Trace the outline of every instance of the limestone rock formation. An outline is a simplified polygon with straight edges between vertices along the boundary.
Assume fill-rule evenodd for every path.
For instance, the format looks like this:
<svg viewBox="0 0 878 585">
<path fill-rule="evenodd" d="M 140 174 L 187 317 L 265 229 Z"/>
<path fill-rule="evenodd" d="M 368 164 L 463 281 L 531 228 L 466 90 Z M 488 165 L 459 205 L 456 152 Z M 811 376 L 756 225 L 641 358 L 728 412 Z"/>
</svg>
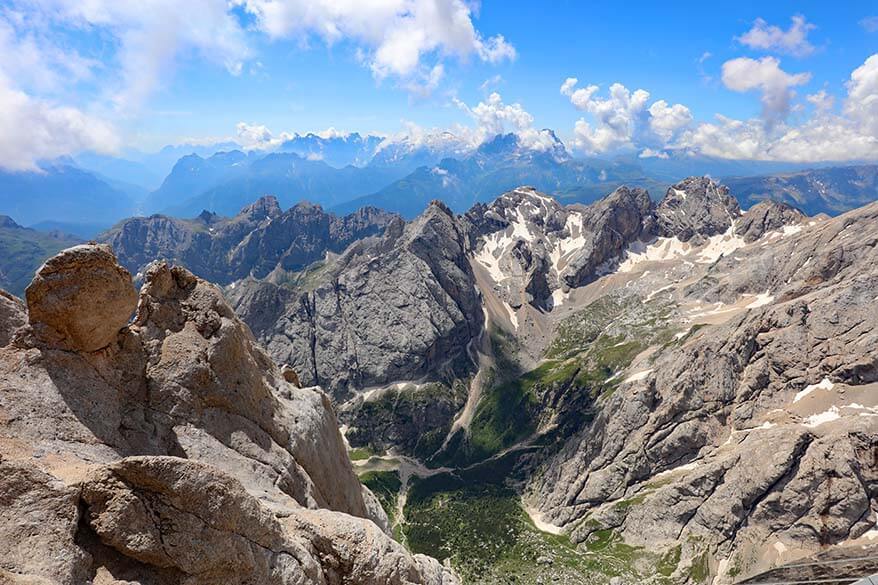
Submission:
<svg viewBox="0 0 878 585">
<path fill-rule="evenodd" d="M 733 222 L 741 213 L 737 200 L 730 195 L 728 188 L 707 177 L 690 177 L 669 188 L 665 196 L 656 208 L 659 234 L 668 237 L 677 237 L 680 241 L 687 242 L 694 238 L 695 243 L 701 243 L 705 237 L 723 233 L 731 227 Z"/>
<path fill-rule="evenodd" d="M 878 499 L 878 426 L 875 422 L 878 403 L 878 316 L 873 306 L 878 293 L 877 204 L 786 232 L 773 230 L 767 237 L 717 259 L 694 285 L 681 285 L 681 302 L 712 303 L 725 308 L 742 297 L 754 300 L 725 320 L 685 334 L 680 343 L 671 343 L 636 361 L 615 391 L 592 406 L 595 417 L 535 467 L 530 486 L 533 499 L 550 522 L 567 528 L 574 542 L 589 542 L 608 530 L 634 546 L 682 548 L 674 575 L 680 582 L 702 582 L 709 575 L 717 576 L 715 583 L 729 583 L 779 562 L 856 541 L 874 529 Z M 752 234 L 755 225 L 771 224 L 772 208 L 764 207 L 743 220 L 743 234 Z M 780 205 L 774 209 L 795 222 L 802 218 Z"/>
<path fill-rule="evenodd" d="M 768 200 L 755 205 L 743 213 L 735 230 L 737 234 L 743 236 L 748 243 L 757 240 L 770 231 L 781 230 L 786 226 L 790 226 L 790 229 L 796 231 L 801 227 L 796 225 L 801 223 L 807 218 L 801 211 L 785 203 Z"/>
<path fill-rule="evenodd" d="M 70 349 L 88 352 L 104 348 L 116 339 L 118 333 L 132 315 L 137 301 L 137 296 L 128 271 L 118 265 L 110 246 L 80 245 L 66 250 L 49 260 L 38 270 L 35 278 L 26 290 L 29 320 L 37 335 L 53 344 Z"/>
<path fill-rule="evenodd" d="M 23 303 L 19 299 L 4 291 L 0 290 L 0 347 L 7 345 L 12 339 L 15 331 L 27 323 L 26 309 Z"/>
<path fill-rule="evenodd" d="M 322 259 L 327 252 L 339 253 L 355 240 L 382 232 L 394 215 L 374 208 L 366 207 L 343 217 L 326 212 L 318 205 L 300 203 L 283 212 L 274 196 L 264 196 L 241 210 L 236 216 L 228 218 L 205 212 L 190 221 L 158 215 L 131 218 L 122 222 L 101 236 L 101 240 L 111 245 L 118 256 L 119 262 L 133 273 L 143 273 L 150 261 L 165 260 L 185 267 L 195 274 L 212 282 L 225 285 L 247 277 L 264 278 L 273 274 L 280 278 L 288 272 L 295 272 L 314 262 Z"/>
<path fill-rule="evenodd" d="M 232 293 L 234 306 L 278 363 L 290 363 L 305 384 L 319 384 L 337 393 L 391 381 L 416 380 L 424 376 L 464 375 L 471 366 L 466 345 L 482 331 L 481 303 L 467 255 L 466 234 L 447 207 L 437 202 L 415 221 L 405 226 L 400 220 L 391 224 L 382 237 L 359 240 L 315 278 L 313 289 L 295 290 L 265 282 L 241 283 Z"/>
<path fill-rule="evenodd" d="M 564 207 L 554 199 L 529 187 L 522 187 L 502 195 L 489 205 L 476 206 L 465 215 L 464 220 L 471 228 L 476 261 L 486 268 L 495 288 L 506 303 L 515 309 L 527 303 L 542 309 L 550 308 L 552 292 L 557 289 L 581 286 L 595 278 L 601 265 L 617 258 L 631 242 L 650 237 L 655 229 L 652 204 L 645 190 L 621 187 L 605 198 L 589 206 L 575 205 Z"/>
<path fill-rule="evenodd" d="M 228 583 L 329 584 L 342 582 L 451 584 L 457 581 L 433 559 L 410 554 L 385 533 L 386 517 L 352 471 L 329 399 L 317 388 L 295 388 L 261 349 L 216 288 L 183 269 L 157 264 L 147 273 L 134 320 L 126 327 L 133 303 L 109 302 L 107 290 L 124 297 L 131 284 L 129 273 L 112 263 L 112 254 L 104 246 L 92 245 L 68 250 L 48 262 L 28 291 L 29 323 L 0 352 L 0 548 L 0 580 L 25 583 Z M 88 328 L 85 311 L 102 311 L 102 327 Z M 85 302 L 90 298 L 107 300 L 100 308 Z M 41 334 L 49 326 L 63 336 Z"/>
</svg>

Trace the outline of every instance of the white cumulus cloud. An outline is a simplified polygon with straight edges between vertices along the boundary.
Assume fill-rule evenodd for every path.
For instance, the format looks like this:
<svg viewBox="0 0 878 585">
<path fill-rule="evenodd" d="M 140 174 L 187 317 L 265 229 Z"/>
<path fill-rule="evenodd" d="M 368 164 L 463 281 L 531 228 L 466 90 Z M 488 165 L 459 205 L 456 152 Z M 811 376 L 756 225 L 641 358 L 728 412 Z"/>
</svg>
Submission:
<svg viewBox="0 0 878 585">
<path fill-rule="evenodd" d="M 454 98 L 454 103 L 471 117 L 476 124 L 475 128 L 469 127 L 459 127 L 454 130 L 462 136 L 474 147 L 501 134 L 512 132 L 517 135 L 522 146 L 536 150 L 543 151 L 558 147 L 557 141 L 552 133 L 546 130 L 539 130 L 534 127 L 534 117 L 518 103 L 506 104 L 498 92 L 492 92 L 486 99 L 480 102 L 475 107 L 470 107 L 458 99 Z"/>
<path fill-rule="evenodd" d="M 789 113 L 791 99 L 795 96 L 794 87 L 807 83 L 811 77 L 810 73 L 789 74 L 780 68 L 780 61 L 773 57 L 768 56 L 757 60 L 749 58 L 737 58 L 725 62 L 722 67 L 722 81 L 727 88 L 737 92 L 757 91 L 761 92 L 761 99 L 763 106 L 763 117 L 770 123 L 782 120 Z"/>
<path fill-rule="evenodd" d="M 862 127 L 864 131 L 874 137 L 878 137 L 878 53 L 871 56 L 859 67 L 853 71 L 847 85 L 848 95 L 844 105 L 844 113 Z"/>
<path fill-rule="evenodd" d="M 567 96 L 575 107 L 592 114 L 595 126 L 583 119 L 575 123 L 572 145 L 585 153 L 594 154 L 616 150 L 636 150 L 641 157 L 667 157 L 671 153 L 696 154 L 729 159 L 805 162 L 866 160 L 878 160 L 878 54 L 874 54 L 854 70 L 845 85 L 846 94 L 840 101 L 826 88 L 805 96 L 803 102 L 795 104 L 798 114 L 793 121 L 786 119 L 796 96 L 793 88 L 804 84 L 811 78 L 809 73 L 790 74 L 782 70 L 777 59 L 768 56 L 758 60 L 742 58 L 726 62 L 723 67 L 723 82 L 731 91 L 760 91 L 764 116 L 741 120 L 717 114 L 712 122 L 696 122 L 685 105 L 658 100 L 647 106 L 650 94 L 643 90 L 632 92 L 620 84 L 611 85 L 608 98 L 598 97 L 598 87 L 592 85 L 577 89 L 577 79 L 569 78 L 561 85 L 561 93 Z"/>
<path fill-rule="evenodd" d="M 239 74 L 244 63 L 251 55 L 245 32 L 229 9 L 227 0 L 189 0 L 184 7 L 174 0 L 142 0 L 136 3 L 113 0 L 13 0 L 13 4 L 29 17 L 25 20 L 41 28 L 45 39 L 58 35 L 60 30 L 72 27 L 114 40 L 110 45 L 115 51 L 109 62 L 118 78 L 113 80 L 109 89 L 111 99 L 118 109 L 125 111 L 139 108 L 163 81 L 167 71 L 173 68 L 176 58 L 182 54 L 191 54 L 223 66 L 232 74 Z M 41 49 L 48 52 L 53 48 L 45 42 Z"/>
<path fill-rule="evenodd" d="M 608 98 L 598 97 L 599 87 L 593 84 L 577 90 L 578 79 L 568 77 L 560 88 L 561 93 L 569 98 L 574 107 L 590 114 L 593 119 L 592 123 L 583 118 L 575 123 L 572 145 L 576 149 L 589 154 L 635 149 L 641 147 L 659 147 L 671 141 L 692 119 L 691 111 L 682 104 L 669 105 L 665 100 L 659 100 L 649 105 L 650 93 L 640 88 L 632 92 L 622 84 L 615 83 L 610 86 Z"/>
<path fill-rule="evenodd" d="M 438 78 L 437 61 L 448 55 L 463 59 L 474 56 L 485 62 L 494 63 L 515 58 L 516 50 L 501 34 L 485 38 L 475 27 L 470 3 L 460 0 L 387 0 L 380 2 L 361 2 L 329 0 L 236 0 L 256 17 L 258 27 L 272 38 L 318 38 L 329 46 L 347 39 L 359 46 L 361 59 L 371 70 L 377 80 L 394 77 L 408 81 L 402 85 L 422 91 Z M 426 83 L 411 84 L 412 78 L 417 83 L 418 78 L 426 79 Z M 429 55 L 434 62 L 430 65 L 424 64 Z"/>
<path fill-rule="evenodd" d="M 791 27 L 785 31 L 776 25 L 770 25 L 764 20 L 758 17 L 750 30 L 736 39 L 742 44 L 751 48 L 796 56 L 805 56 L 813 53 L 815 49 L 807 38 L 810 31 L 814 30 L 816 26 L 807 22 L 804 16 L 796 15 L 792 17 Z"/>
<path fill-rule="evenodd" d="M 847 90 L 840 112 L 836 111 L 834 97 L 824 90 L 805 97 L 814 106 L 812 115 L 801 123 L 793 125 L 783 121 L 771 126 L 762 120 L 736 120 L 719 116 L 716 123 L 703 123 L 685 133 L 675 146 L 722 158 L 793 161 L 799 162 L 867 160 L 878 160 L 878 54 L 871 56 L 860 66 L 854 70 L 845 86 Z"/>
<path fill-rule="evenodd" d="M 13 87 L 4 76 L 0 74 L 0 168 L 15 171 L 37 171 L 37 160 L 49 159 L 86 149 L 109 153 L 119 148 L 119 140 L 113 128 L 107 123 L 76 108 L 61 106 L 31 96 Z"/>
</svg>

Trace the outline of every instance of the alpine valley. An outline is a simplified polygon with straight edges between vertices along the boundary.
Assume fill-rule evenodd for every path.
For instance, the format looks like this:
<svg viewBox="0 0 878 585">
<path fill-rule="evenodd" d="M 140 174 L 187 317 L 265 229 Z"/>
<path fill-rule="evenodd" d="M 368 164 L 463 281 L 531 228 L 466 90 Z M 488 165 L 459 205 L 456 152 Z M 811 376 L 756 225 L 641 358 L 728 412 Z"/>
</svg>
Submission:
<svg viewBox="0 0 878 585">
<path fill-rule="evenodd" d="M 878 202 L 835 215 L 809 214 L 761 189 L 775 181 L 751 180 L 767 198 L 742 209 L 745 196 L 708 177 L 693 176 L 671 184 L 657 201 L 642 187 L 622 185 L 590 204 L 565 203 L 533 187 L 519 186 L 459 213 L 435 200 L 413 219 L 367 205 L 344 215 L 304 202 L 285 208 L 275 196 L 263 196 L 229 217 L 206 211 L 190 220 L 158 215 L 123 220 L 92 243 L 67 249 L 39 267 L 23 301 L 6 294 L 0 318 L 0 461 L 4 499 L 0 542 L 14 552 L 0 562 L 0 575 L 14 583 L 140 582 L 145 583 L 479 583 L 710 584 L 800 582 L 844 583 L 878 569 L 878 311 Z"/>
</svg>

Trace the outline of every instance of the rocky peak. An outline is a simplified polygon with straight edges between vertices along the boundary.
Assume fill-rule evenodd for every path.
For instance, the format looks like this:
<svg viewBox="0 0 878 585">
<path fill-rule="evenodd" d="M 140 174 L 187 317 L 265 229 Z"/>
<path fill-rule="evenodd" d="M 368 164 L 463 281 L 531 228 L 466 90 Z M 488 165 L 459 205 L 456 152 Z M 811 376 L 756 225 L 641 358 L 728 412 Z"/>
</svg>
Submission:
<svg viewBox="0 0 878 585">
<path fill-rule="evenodd" d="M 684 242 L 694 239 L 698 245 L 704 238 L 726 232 L 741 213 L 737 200 L 729 194 L 728 188 L 706 177 L 690 177 L 670 187 L 656 209 L 657 218 L 660 235 L 677 238 Z"/>
<path fill-rule="evenodd" d="M 277 217 L 283 212 L 276 197 L 272 195 L 267 195 L 260 198 L 253 203 L 242 208 L 239 214 L 247 217 L 253 220 L 259 220 L 268 217 Z"/>
<path fill-rule="evenodd" d="M 577 287 L 589 282 L 597 276 L 601 265 L 618 258 L 632 242 L 650 237 L 655 233 L 655 217 L 653 205 L 646 190 L 622 186 L 606 197 L 588 206 L 572 206 L 578 213 L 581 219 L 579 231 L 584 241 L 579 251 L 572 255 L 562 275 L 562 281 L 566 286 Z"/>
<path fill-rule="evenodd" d="M 221 217 L 217 215 L 217 214 L 205 209 L 198 215 L 196 219 L 205 225 L 211 225 L 217 221 Z"/>
<path fill-rule="evenodd" d="M 10 216 L 4 215 L 0 215 L 0 228 L 11 228 L 13 229 L 18 228 L 22 227 L 14 221 Z"/>
<path fill-rule="evenodd" d="M 452 371 L 464 376 L 472 365 L 465 347 L 481 332 L 482 318 L 481 303 L 467 255 L 468 246 L 465 222 L 455 216 L 444 203 L 434 202 L 418 218 L 408 223 L 389 215 L 386 229 L 380 237 L 359 239 L 338 258 L 328 260 L 310 285 L 294 291 L 265 282 L 237 284 L 235 310 L 247 320 L 278 362 L 291 364 L 305 384 L 321 384 L 343 398 L 352 390 L 403 379 L 442 379 Z"/>
<path fill-rule="evenodd" d="M 766 200 L 755 205 L 742 214 L 736 228 L 736 234 L 743 236 L 746 242 L 751 242 L 760 238 L 768 232 L 782 229 L 786 226 L 794 226 L 801 223 L 807 218 L 804 213 L 787 203 L 771 200 Z"/>
<path fill-rule="evenodd" d="M 199 276 L 221 284 L 227 284 L 252 275 L 262 279 L 277 269 L 297 271 L 311 263 L 322 259 L 327 251 L 339 253 L 355 240 L 380 233 L 395 215 L 373 208 L 360 210 L 348 216 L 340 217 L 324 211 L 321 206 L 302 202 L 282 212 L 276 197 L 268 195 L 243 208 L 238 215 L 228 218 L 206 213 L 193 220 L 183 220 L 156 215 L 146 218 L 133 218 L 126 220 L 102 236 L 101 240 L 112 245 L 124 266 L 134 273 L 141 273 L 152 260 L 163 259 L 185 266 Z"/>
<path fill-rule="evenodd" d="M 452 218 L 454 217 L 454 213 L 447 205 L 444 201 L 438 199 L 430 200 L 429 206 L 423 215 L 429 215 L 435 210 L 437 210 Z"/>
<path fill-rule="evenodd" d="M 489 218 L 505 221 L 506 225 L 517 223 L 535 225 L 540 231 L 549 232 L 563 229 L 565 216 L 562 206 L 553 198 L 538 191 L 533 186 L 522 186 L 501 195 L 490 204 L 485 212 Z"/>
</svg>

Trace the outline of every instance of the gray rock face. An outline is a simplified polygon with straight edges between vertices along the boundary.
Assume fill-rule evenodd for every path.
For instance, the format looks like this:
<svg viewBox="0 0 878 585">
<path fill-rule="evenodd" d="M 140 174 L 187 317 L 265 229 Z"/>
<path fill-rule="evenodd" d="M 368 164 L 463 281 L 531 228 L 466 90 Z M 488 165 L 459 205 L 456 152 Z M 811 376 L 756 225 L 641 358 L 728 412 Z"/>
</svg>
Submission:
<svg viewBox="0 0 878 585">
<path fill-rule="evenodd" d="M 400 380 L 416 380 L 428 375 L 454 377 L 463 375 L 471 368 L 466 346 L 482 329 L 481 303 L 466 253 L 466 234 L 446 206 L 435 202 L 420 218 L 405 226 L 400 221 L 390 225 L 382 237 L 359 241 L 319 275 L 312 291 L 294 291 L 265 282 L 240 284 L 235 288 L 233 301 L 236 309 L 278 362 L 291 364 L 305 384 L 318 384 L 337 392 Z"/>
<path fill-rule="evenodd" d="M 248 328 L 236 317 L 218 289 L 184 270 L 159 263 L 148 272 L 133 323 L 127 328 L 128 308 L 108 302 L 103 308 L 106 324 L 118 323 L 111 342 L 96 353 L 87 345 L 59 344 L 33 332 L 44 326 L 37 311 L 49 295 L 29 295 L 30 329 L 24 328 L 14 344 L 0 348 L 0 472 L 0 577 L 14 582 L 65 583 L 126 581 L 157 584 L 264 583 L 294 584 L 347 582 L 448 584 L 456 581 L 434 560 L 409 554 L 382 531 L 387 519 L 354 475 L 328 397 L 318 389 L 295 388 L 257 344 Z M 102 300 L 101 282 L 112 290 L 118 283 L 87 262 L 68 263 L 69 256 L 102 258 L 109 253 L 99 245 L 63 253 L 53 264 L 66 266 L 65 281 L 73 291 L 87 290 Z M 64 318 L 75 323 L 86 305 L 72 302 Z"/>
<path fill-rule="evenodd" d="M 704 575 L 718 575 L 721 584 L 757 571 L 768 550 L 779 556 L 786 551 L 813 552 L 860 537 L 874 526 L 878 489 L 875 455 L 878 450 L 878 431 L 872 410 L 856 401 L 874 401 L 878 378 L 878 316 L 873 306 L 878 294 L 878 205 L 873 205 L 739 251 L 716 262 L 691 293 L 729 302 L 743 294 L 770 294 L 768 302 L 661 349 L 642 364 L 643 372 L 621 383 L 613 395 L 595 406 L 595 419 L 539 464 L 532 476 L 530 492 L 547 519 L 568 529 L 574 542 L 589 542 L 599 530 L 613 530 L 630 544 L 659 548 L 682 545 L 682 559 L 674 575 L 682 582 L 699 582 L 692 567 L 703 565 Z M 761 209 L 752 216 L 770 219 L 773 211 Z M 781 208 L 780 213 L 797 220 L 798 214 Z"/>
<path fill-rule="evenodd" d="M 263 278 L 275 272 L 296 271 L 322 258 L 327 251 L 339 253 L 355 240 L 381 232 L 395 215 L 373 208 L 364 208 L 344 217 L 324 212 L 320 206 L 302 202 L 283 212 L 274 196 L 266 196 L 245 207 L 235 217 L 225 218 L 206 212 L 191 221 L 157 215 L 127 220 L 102 236 L 102 240 L 114 248 L 121 264 L 133 272 L 143 272 L 148 264 L 155 260 L 166 260 L 183 266 L 199 276 L 220 284 L 226 284 L 249 276 Z"/>
<path fill-rule="evenodd" d="M 785 226 L 792 226 L 804 222 L 806 217 L 801 211 L 785 203 L 770 200 L 758 203 L 743 213 L 735 229 L 737 234 L 743 236 L 746 242 L 750 243 L 760 238 L 768 232 L 782 229 Z"/>
<path fill-rule="evenodd" d="M 690 177 L 669 188 L 665 196 L 656 208 L 656 212 L 659 234 L 668 237 L 675 237 L 684 242 L 692 241 L 697 244 L 706 237 L 723 233 L 729 229 L 734 221 L 741 213 L 737 200 L 729 194 L 729 189 L 706 177 Z"/>
<path fill-rule="evenodd" d="M 631 242 L 651 237 L 655 230 L 653 206 L 645 190 L 621 187 L 605 198 L 589 206 L 575 205 L 563 207 L 554 199 L 529 187 L 522 187 L 502 195 L 489 205 L 477 205 L 464 216 L 470 227 L 472 246 L 476 248 L 476 260 L 488 268 L 495 266 L 505 277 L 493 286 L 502 299 L 515 309 L 527 303 L 542 310 L 550 308 L 552 291 L 581 286 L 596 278 L 602 265 L 620 256 Z"/>
<path fill-rule="evenodd" d="M 27 323 L 27 318 L 25 306 L 20 300 L 4 291 L 0 290 L 0 347 L 7 345 L 11 342 L 15 331 Z"/>
<path fill-rule="evenodd" d="M 614 260 L 634 241 L 647 239 L 653 235 L 656 229 L 653 205 L 647 192 L 642 189 L 632 189 L 622 186 L 605 198 L 587 207 L 582 207 L 584 242 L 581 248 L 570 261 L 562 279 L 565 285 L 572 287 L 582 286 L 595 278 L 601 265 Z"/>
</svg>

